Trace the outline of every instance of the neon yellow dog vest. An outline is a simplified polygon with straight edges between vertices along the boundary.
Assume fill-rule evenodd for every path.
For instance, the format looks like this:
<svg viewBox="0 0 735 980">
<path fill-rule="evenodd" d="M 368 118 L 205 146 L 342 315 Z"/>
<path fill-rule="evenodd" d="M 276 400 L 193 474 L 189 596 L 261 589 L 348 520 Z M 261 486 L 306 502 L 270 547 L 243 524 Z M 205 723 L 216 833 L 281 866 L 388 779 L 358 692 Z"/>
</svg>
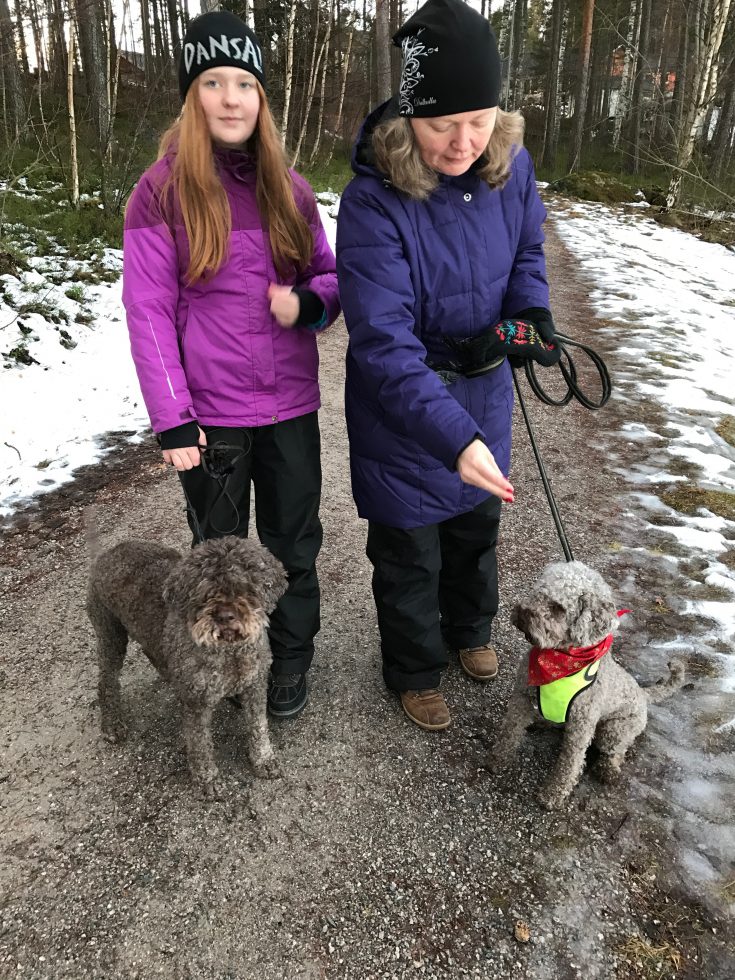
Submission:
<svg viewBox="0 0 735 980">
<path fill-rule="evenodd" d="M 596 680 L 601 660 L 597 660 L 576 673 L 563 677 L 537 687 L 539 712 L 548 721 L 563 725 L 566 721 L 569 709 L 576 696 L 590 686 Z"/>
</svg>

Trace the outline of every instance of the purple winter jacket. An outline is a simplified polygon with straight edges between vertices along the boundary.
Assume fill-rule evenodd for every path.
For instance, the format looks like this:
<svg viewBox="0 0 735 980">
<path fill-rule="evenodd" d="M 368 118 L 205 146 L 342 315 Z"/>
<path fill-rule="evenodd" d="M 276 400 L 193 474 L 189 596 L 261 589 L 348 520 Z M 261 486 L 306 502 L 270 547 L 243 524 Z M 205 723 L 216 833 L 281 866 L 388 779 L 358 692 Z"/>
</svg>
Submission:
<svg viewBox="0 0 735 980">
<path fill-rule="evenodd" d="M 185 279 L 189 256 L 188 240 L 178 202 L 172 201 L 173 218 L 165 220 L 159 194 L 169 175 L 173 156 L 164 156 L 143 174 L 126 209 L 124 235 L 123 294 L 134 362 L 153 431 L 161 432 L 195 420 L 202 424 L 238 427 L 256 427 L 300 416 L 320 408 L 316 334 L 304 328 L 283 329 L 271 315 L 267 293 L 270 282 L 311 289 L 324 304 L 328 324 L 338 316 L 339 306 L 334 257 L 328 244 L 310 185 L 292 170 L 295 199 L 314 235 L 314 253 L 310 265 L 301 275 L 282 278 L 275 269 L 268 236 L 256 205 L 254 160 L 244 152 L 216 149 L 215 160 L 232 210 L 232 230 L 228 257 L 215 275 L 187 286 Z"/>
<path fill-rule="evenodd" d="M 345 397 L 353 494 L 361 517 L 389 526 L 407 529 L 435 524 L 473 509 L 490 495 L 461 481 L 454 466 L 458 455 L 477 435 L 485 441 L 505 475 L 509 471 L 513 393 L 511 368 L 507 362 L 485 375 L 444 385 L 426 361 L 441 362 L 452 356 L 444 338 L 476 336 L 502 319 L 531 307 L 550 308 L 541 229 L 546 214 L 537 192 L 532 160 L 524 148 L 515 158 L 510 179 L 502 189 L 492 190 L 471 171 L 459 177 L 441 176 L 438 188 L 423 202 L 396 191 L 374 165 L 370 133 L 390 104 L 385 104 L 368 117 L 352 158 L 355 175 L 343 194 L 338 215 L 337 262 L 341 299 L 349 335 Z"/>
</svg>

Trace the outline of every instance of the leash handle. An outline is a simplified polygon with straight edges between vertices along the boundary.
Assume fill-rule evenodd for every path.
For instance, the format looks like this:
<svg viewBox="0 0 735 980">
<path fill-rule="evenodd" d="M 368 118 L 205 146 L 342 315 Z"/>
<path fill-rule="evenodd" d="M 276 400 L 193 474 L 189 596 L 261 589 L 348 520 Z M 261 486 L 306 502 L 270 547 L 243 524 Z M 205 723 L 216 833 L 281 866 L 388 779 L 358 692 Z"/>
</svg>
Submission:
<svg viewBox="0 0 735 980">
<path fill-rule="evenodd" d="M 565 557 L 568 562 L 574 560 L 552 489 L 546 473 L 544 465 L 539 452 L 515 369 L 513 369 L 513 377 L 518 399 L 527 429 L 529 437 L 551 512 Z"/>
<path fill-rule="evenodd" d="M 539 382 L 532 358 L 524 361 L 526 375 L 533 393 L 545 404 L 555 407 L 564 407 L 574 398 L 588 410 L 596 410 L 604 406 L 610 398 L 612 387 L 609 371 L 602 357 L 593 349 L 565 335 L 557 333 L 555 339 L 561 355 L 558 365 L 567 386 L 567 392 L 559 399 L 555 399 L 548 395 Z M 585 395 L 578 383 L 578 377 L 575 364 L 568 349 L 570 347 L 577 348 L 589 357 L 600 375 L 601 393 L 599 400 L 595 401 Z"/>
<path fill-rule="evenodd" d="M 242 449 L 221 441 L 200 448 L 201 465 L 204 472 L 219 485 L 219 492 L 203 517 L 203 522 L 208 520 L 211 528 L 219 535 L 224 536 L 234 533 L 239 523 L 239 512 L 237 506 L 228 491 L 228 485 L 238 462 L 249 454 L 252 448 L 252 437 L 248 434 L 248 445 Z M 211 516 L 223 498 L 228 502 L 235 515 L 235 523 L 228 529 L 218 528 Z M 182 487 L 195 538 L 198 544 L 202 544 L 206 539 L 196 512 L 182 481 Z M 238 450 L 234 456 L 227 456 L 230 450 Z"/>
</svg>

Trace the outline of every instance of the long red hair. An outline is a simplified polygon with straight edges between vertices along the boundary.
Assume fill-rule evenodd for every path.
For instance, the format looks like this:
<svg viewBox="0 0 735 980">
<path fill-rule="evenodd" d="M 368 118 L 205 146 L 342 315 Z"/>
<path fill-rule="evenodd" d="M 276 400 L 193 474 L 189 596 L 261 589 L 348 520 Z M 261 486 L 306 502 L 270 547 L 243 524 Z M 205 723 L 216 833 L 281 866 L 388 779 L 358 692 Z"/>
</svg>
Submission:
<svg viewBox="0 0 735 980">
<path fill-rule="evenodd" d="M 189 242 L 190 258 L 186 279 L 190 283 L 218 270 L 227 257 L 232 224 L 231 211 L 225 190 L 216 170 L 212 142 L 198 94 L 198 77 L 189 88 L 180 118 L 162 135 L 159 147 L 159 158 L 171 150 L 175 153 L 171 179 L 163 194 L 173 187 L 179 202 Z M 268 232 L 275 265 L 279 273 L 285 276 L 292 270 L 302 271 L 311 261 L 314 244 L 311 230 L 295 201 L 293 183 L 282 144 L 261 85 L 256 81 L 260 102 L 256 128 L 247 145 L 256 162 L 256 198 L 260 215 Z"/>
</svg>

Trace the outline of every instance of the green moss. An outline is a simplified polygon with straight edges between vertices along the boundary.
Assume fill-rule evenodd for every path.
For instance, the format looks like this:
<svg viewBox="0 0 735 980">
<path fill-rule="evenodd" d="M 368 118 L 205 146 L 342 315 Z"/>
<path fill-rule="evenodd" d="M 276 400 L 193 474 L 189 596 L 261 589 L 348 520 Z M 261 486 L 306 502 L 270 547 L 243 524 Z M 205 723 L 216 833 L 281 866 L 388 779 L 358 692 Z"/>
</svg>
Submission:
<svg viewBox="0 0 735 980">
<path fill-rule="evenodd" d="M 669 368 L 677 368 L 681 366 L 681 359 L 669 353 L 658 351 L 648 351 L 648 357 Z"/>
<path fill-rule="evenodd" d="M 65 291 L 65 296 L 80 303 L 84 301 L 85 297 L 84 287 L 79 284 L 74 284 Z"/>
<path fill-rule="evenodd" d="M 29 352 L 25 343 L 22 342 L 3 355 L 8 359 L 16 363 L 28 366 L 39 363 Z"/>
<path fill-rule="evenodd" d="M 596 171 L 581 171 L 583 172 L 569 174 L 549 184 L 549 190 L 590 201 L 612 204 L 637 200 L 634 191 L 613 175 Z"/>
<path fill-rule="evenodd" d="M 735 417 L 731 416 L 724 416 L 715 428 L 716 433 L 723 439 L 731 445 L 735 447 Z"/>
<path fill-rule="evenodd" d="M 673 489 L 660 494 L 660 499 L 666 504 L 679 512 L 693 516 L 703 509 L 707 509 L 712 513 L 729 520 L 735 520 L 735 494 L 723 491 L 704 489 L 692 484 L 682 484 Z"/>
</svg>

